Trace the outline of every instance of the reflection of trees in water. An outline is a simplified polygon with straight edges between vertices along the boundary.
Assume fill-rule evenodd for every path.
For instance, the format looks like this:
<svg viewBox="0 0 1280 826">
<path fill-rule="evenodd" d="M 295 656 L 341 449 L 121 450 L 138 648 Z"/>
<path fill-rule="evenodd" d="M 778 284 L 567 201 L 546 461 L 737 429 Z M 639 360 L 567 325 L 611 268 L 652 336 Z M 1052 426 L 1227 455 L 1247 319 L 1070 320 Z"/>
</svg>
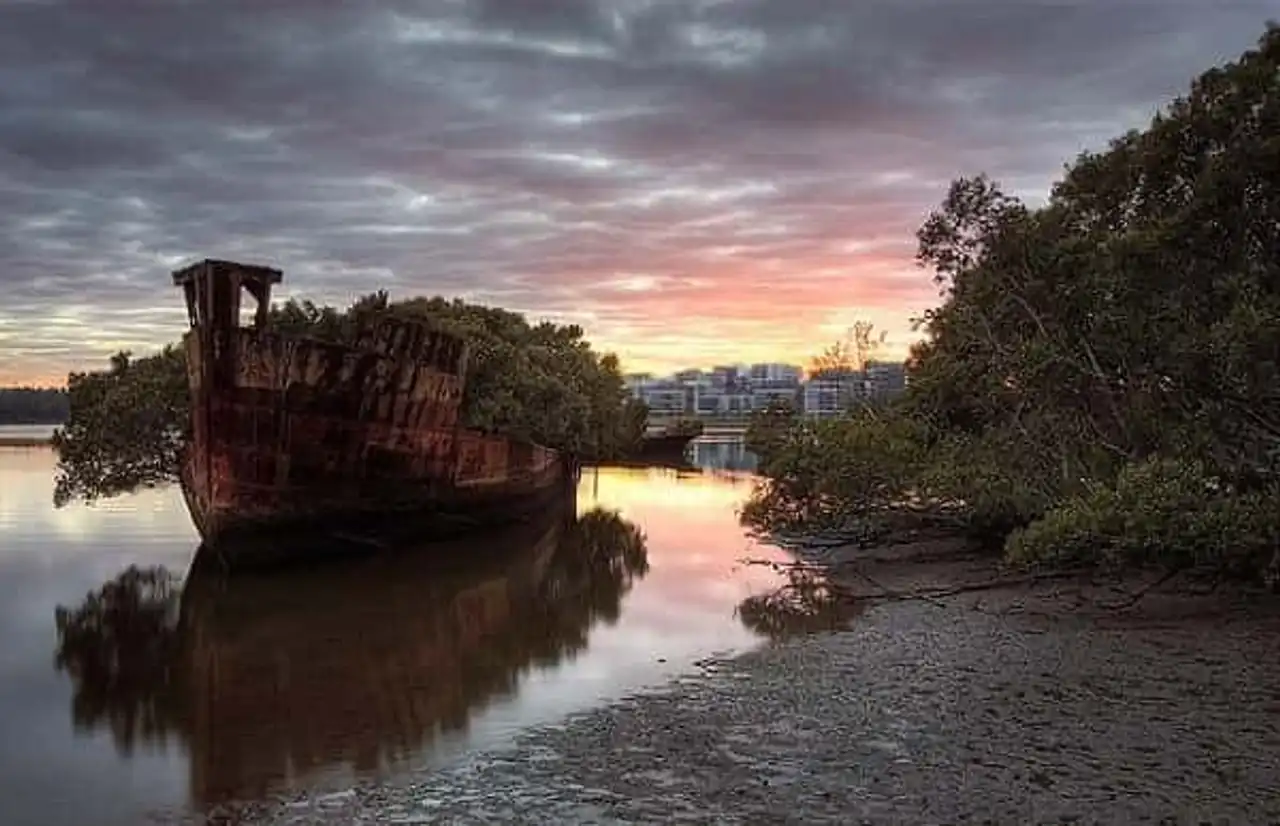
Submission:
<svg viewBox="0 0 1280 826">
<path fill-rule="evenodd" d="M 596 509 L 581 516 L 562 542 L 559 557 L 561 563 L 554 575 L 545 580 L 542 594 L 546 606 L 564 606 L 575 603 L 578 610 L 561 611 L 567 615 L 586 613 L 612 624 L 618 619 L 622 599 L 637 578 L 642 578 L 649 570 L 644 536 L 637 527 L 612 512 Z M 581 587 L 585 583 L 592 583 L 594 587 Z"/>
<path fill-rule="evenodd" d="M 55 616 L 58 639 L 55 666 L 69 674 L 75 686 L 72 714 L 75 727 L 88 730 L 105 723 L 112 731 L 117 746 L 126 754 L 133 752 L 137 741 L 152 742 L 165 740 L 174 728 L 179 579 L 164 568 L 142 569 L 131 567 L 90 595 L 74 611 L 58 606 Z"/>
<path fill-rule="evenodd" d="M 818 631 L 835 630 L 844 627 L 849 619 L 861 611 L 863 606 L 854 602 L 834 588 L 822 572 L 809 566 L 794 564 L 785 567 L 786 582 L 763 594 L 750 596 L 738 604 L 737 613 L 744 626 L 758 634 L 773 639 Z"/>
<path fill-rule="evenodd" d="M 74 715 L 80 727 L 109 726 L 121 751 L 129 752 L 137 741 L 158 741 L 172 731 L 187 743 L 191 754 L 193 794 L 200 803 L 262 795 L 294 775 L 345 762 L 364 772 L 422 751 L 441 732 L 464 729 L 479 707 L 514 691 L 529 668 L 553 665 L 584 650 L 593 623 L 617 621 L 622 599 L 648 570 L 644 535 L 617 514 L 596 509 L 568 522 L 562 516 L 549 524 L 481 542 L 450 543 L 445 566 L 430 561 L 431 551 L 274 576 L 224 579 L 195 567 L 179 597 L 175 578 L 163 569 L 126 571 L 73 610 L 58 608 L 58 666 L 74 680 Z"/>
</svg>

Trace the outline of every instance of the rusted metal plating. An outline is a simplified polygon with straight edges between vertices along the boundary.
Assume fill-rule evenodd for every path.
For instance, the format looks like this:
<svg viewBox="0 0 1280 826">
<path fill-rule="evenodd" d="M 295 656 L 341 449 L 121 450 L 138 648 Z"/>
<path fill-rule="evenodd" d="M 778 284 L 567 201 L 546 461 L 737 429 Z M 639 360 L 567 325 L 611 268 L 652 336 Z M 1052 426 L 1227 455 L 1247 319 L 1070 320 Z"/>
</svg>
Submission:
<svg viewBox="0 0 1280 826">
<path fill-rule="evenodd" d="M 192 406 L 192 440 L 183 471 L 184 487 L 193 518 L 208 542 L 230 524 L 262 524 L 306 518 L 308 514 L 440 506 L 466 508 L 531 494 L 562 479 L 565 465 L 556 451 L 464 429 L 458 421 L 467 360 L 463 340 L 414 321 L 385 319 L 360 331 L 351 346 L 273 332 L 267 322 L 272 286 L 282 281 L 279 269 L 208 259 L 173 273 L 174 284 L 183 287 L 191 328 L 184 340 Z M 242 297 L 247 294 L 258 304 L 250 326 L 240 326 Z"/>
</svg>

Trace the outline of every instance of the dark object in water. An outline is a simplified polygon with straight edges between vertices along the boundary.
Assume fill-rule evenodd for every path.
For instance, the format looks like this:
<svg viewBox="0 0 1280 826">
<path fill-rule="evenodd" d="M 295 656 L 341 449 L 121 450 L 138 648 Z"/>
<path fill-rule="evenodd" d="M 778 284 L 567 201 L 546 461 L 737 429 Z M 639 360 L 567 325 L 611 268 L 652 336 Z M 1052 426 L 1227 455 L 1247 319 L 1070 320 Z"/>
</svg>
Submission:
<svg viewBox="0 0 1280 826">
<path fill-rule="evenodd" d="M 324 787 L 328 780 L 353 770 L 361 777 L 435 761 L 487 705 L 513 694 L 528 677 L 584 651 L 595 623 L 616 621 L 623 597 L 648 571 L 644 539 L 634 525 L 607 511 L 578 512 L 572 492 L 527 521 L 437 542 L 410 543 L 399 552 L 274 573 L 223 576 L 217 559 L 198 552 L 184 584 L 179 571 L 129 569 L 75 606 L 58 607 L 55 663 L 71 682 L 74 724 L 83 731 L 109 735 L 121 752 L 175 747 L 190 760 L 189 790 L 196 809 Z"/>
<path fill-rule="evenodd" d="M 191 327 L 184 340 L 191 398 L 191 441 L 180 473 L 186 503 L 205 544 L 232 567 L 313 556 L 325 552 L 383 548 L 413 537 L 456 532 L 526 517 L 577 480 L 576 462 L 546 447 L 461 428 L 459 417 L 466 365 L 465 342 L 417 321 L 383 317 L 359 330 L 352 345 L 340 344 L 272 331 L 267 324 L 271 287 L 283 277 L 278 269 L 207 259 L 173 273 L 173 282 L 184 290 Z M 251 327 L 239 326 L 242 293 L 253 296 L 258 308 Z"/>
<path fill-rule="evenodd" d="M 652 434 L 646 434 L 642 440 L 637 453 L 637 458 L 645 461 L 667 463 L 684 463 L 685 452 L 690 442 L 703 434 L 703 424 L 695 419 L 678 419 Z"/>
<path fill-rule="evenodd" d="M 608 467 L 614 467 L 632 469 L 654 469 L 674 471 L 678 474 L 689 474 L 700 475 L 703 470 L 701 466 L 689 460 L 682 452 L 678 455 L 665 456 L 657 455 L 652 458 L 644 458 L 638 457 L 621 459 L 608 462 Z"/>
</svg>

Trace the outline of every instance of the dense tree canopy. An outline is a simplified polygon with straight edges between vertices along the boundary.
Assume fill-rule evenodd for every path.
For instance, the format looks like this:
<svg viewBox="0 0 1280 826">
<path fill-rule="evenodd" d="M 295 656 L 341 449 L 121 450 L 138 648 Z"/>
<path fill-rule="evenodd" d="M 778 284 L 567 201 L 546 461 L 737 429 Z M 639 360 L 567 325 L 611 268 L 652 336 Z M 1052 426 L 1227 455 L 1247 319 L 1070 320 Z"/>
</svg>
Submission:
<svg viewBox="0 0 1280 826">
<path fill-rule="evenodd" d="M 522 315 L 497 308 L 440 298 L 416 298 L 394 303 L 380 292 L 362 297 L 345 310 L 293 300 L 272 307 L 268 320 L 273 329 L 335 341 L 351 340 L 361 325 L 386 314 L 421 319 L 467 340 L 469 357 L 462 411 L 465 426 L 508 435 L 592 459 L 611 459 L 630 449 L 642 435 L 648 412 L 626 392 L 616 355 L 595 353 L 577 325 L 531 324 Z M 57 501 L 102 496 L 175 479 L 188 428 L 187 383 L 182 350 L 172 346 L 153 356 L 137 359 L 124 352 L 113 357 L 107 370 L 71 374 L 67 385 L 71 416 L 54 438 L 61 459 Z"/>
<path fill-rule="evenodd" d="M 927 337 L 912 353 L 907 394 L 886 409 L 862 412 L 838 423 L 797 423 L 763 456 L 767 482 L 752 511 L 763 520 L 880 519 L 905 512 L 1007 540 L 1010 554 L 1021 561 L 1058 560 L 1233 566 L 1255 571 L 1273 565 L 1280 532 L 1280 94 L 1280 29 L 1270 24 L 1259 45 L 1236 62 L 1208 71 L 1144 130 L 1127 133 L 1101 152 L 1083 154 L 1069 167 L 1043 207 L 1032 208 L 1005 194 L 986 176 L 957 180 L 919 232 L 919 263 L 933 270 L 944 300 L 922 320 Z"/>
<path fill-rule="evenodd" d="M 58 424 L 66 420 L 69 412 L 69 403 L 66 390 L 57 388 L 10 387 L 0 389 L 0 425 L 37 424 Z"/>
<path fill-rule="evenodd" d="M 112 357 L 107 370 L 71 373 L 67 379 L 71 413 L 65 426 L 55 431 L 53 444 L 59 455 L 55 502 L 60 505 L 77 496 L 87 499 L 113 495 L 175 479 L 188 430 L 187 377 L 182 350 L 170 345 L 157 354 L 136 360 L 122 352 Z"/>
</svg>

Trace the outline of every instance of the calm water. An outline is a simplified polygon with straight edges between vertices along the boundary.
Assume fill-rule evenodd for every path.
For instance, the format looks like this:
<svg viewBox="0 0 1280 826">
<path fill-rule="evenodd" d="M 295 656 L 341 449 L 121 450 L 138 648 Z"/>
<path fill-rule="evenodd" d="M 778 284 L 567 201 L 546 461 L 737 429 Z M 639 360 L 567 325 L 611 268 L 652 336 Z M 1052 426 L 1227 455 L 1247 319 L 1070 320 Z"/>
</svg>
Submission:
<svg viewBox="0 0 1280 826">
<path fill-rule="evenodd" d="M 745 449 L 742 439 L 738 437 L 716 435 L 702 437 L 691 443 L 687 451 L 687 456 L 693 464 L 709 469 L 750 471 L 756 469 L 756 457 Z"/>
<path fill-rule="evenodd" d="M 35 439 L 33 438 L 46 439 L 50 438 L 58 425 L 0 425 L 0 441 L 7 438 Z"/>
<path fill-rule="evenodd" d="M 480 748 L 503 745 L 525 727 L 660 684 L 711 654 L 744 649 L 760 641 L 734 613 L 740 600 L 777 584 L 767 568 L 739 565 L 743 557 L 787 558 L 744 537 L 733 512 L 750 490 L 750 478 L 740 473 L 608 469 L 584 472 L 575 512 L 584 515 L 598 506 L 617 510 L 626 522 L 568 513 L 473 544 L 454 543 L 448 556 L 469 561 L 444 567 L 424 554 L 340 564 L 311 572 L 225 581 L 202 566 L 191 567 L 197 540 L 176 489 L 150 490 L 91 506 L 51 507 L 54 456 L 48 448 L 0 448 L 0 820 L 6 824 L 134 824 L 144 813 L 267 795 L 286 790 L 336 788 L 363 774 L 394 778 L 457 760 Z M 630 522 L 645 532 L 647 555 L 609 552 L 611 538 Z M 699 446 L 697 456 L 712 465 L 735 465 L 738 448 Z"/>
</svg>

